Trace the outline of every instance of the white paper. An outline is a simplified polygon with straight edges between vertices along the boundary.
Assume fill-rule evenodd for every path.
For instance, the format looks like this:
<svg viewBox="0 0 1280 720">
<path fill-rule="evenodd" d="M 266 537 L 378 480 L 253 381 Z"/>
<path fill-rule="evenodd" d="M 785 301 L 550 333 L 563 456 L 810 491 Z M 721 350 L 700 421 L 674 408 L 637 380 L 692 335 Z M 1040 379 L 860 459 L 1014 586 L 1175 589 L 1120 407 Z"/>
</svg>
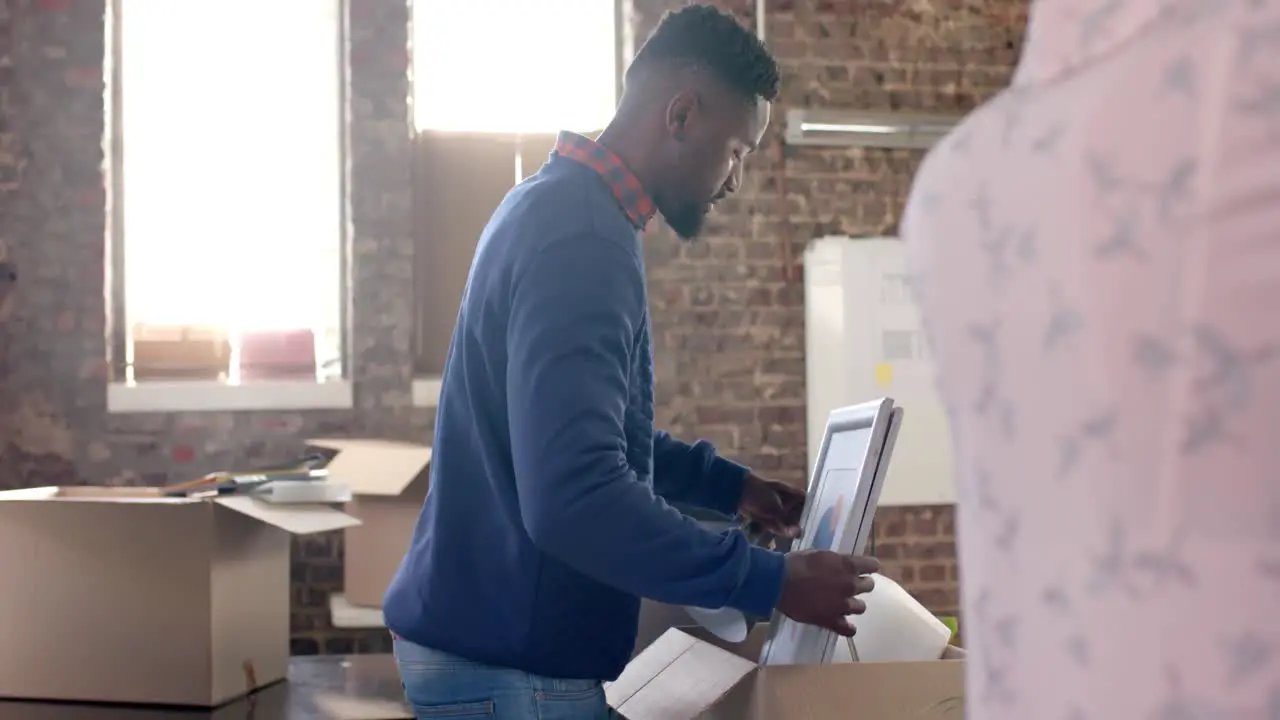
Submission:
<svg viewBox="0 0 1280 720">
<path fill-rule="evenodd" d="M 876 573 L 874 591 L 861 597 L 868 607 L 864 614 L 848 616 L 849 621 L 858 629 L 853 641 L 857 661 L 867 662 L 926 661 L 940 659 L 951 637 L 950 629 L 916 600 L 896 582 Z"/>
<path fill-rule="evenodd" d="M 690 606 L 684 606 L 685 610 L 694 621 L 718 637 L 730 643 L 738 643 L 746 640 L 749 630 L 744 614 L 731 608 L 709 609 Z"/>
</svg>

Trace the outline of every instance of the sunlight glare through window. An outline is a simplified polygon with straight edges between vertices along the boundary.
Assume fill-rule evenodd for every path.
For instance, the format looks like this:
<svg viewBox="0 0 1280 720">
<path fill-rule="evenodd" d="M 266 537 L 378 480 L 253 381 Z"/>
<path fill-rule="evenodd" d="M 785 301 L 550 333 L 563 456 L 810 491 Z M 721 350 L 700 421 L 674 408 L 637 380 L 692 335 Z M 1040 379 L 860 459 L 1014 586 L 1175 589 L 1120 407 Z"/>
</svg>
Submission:
<svg viewBox="0 0 1280 720">
<path fill-rule="evenodd" d="M 602 129 L 612 115 L 616 99 L 616 42 L 614 0 L 414 0 L 415 116 L 420 129 L 481 132 L 552 132 L 565 129 L 585 132 Z"/>
<path fill-rule="evenodd" d="M 342 301 L 340 267 L 342 240 L 341 72 L 339 0 L 222 0 L 218 3 L 174 1 L 126 4 L 121 15 L 124 244 L 127 323 L 286 328 L 337 329 Z"/>
</svg>

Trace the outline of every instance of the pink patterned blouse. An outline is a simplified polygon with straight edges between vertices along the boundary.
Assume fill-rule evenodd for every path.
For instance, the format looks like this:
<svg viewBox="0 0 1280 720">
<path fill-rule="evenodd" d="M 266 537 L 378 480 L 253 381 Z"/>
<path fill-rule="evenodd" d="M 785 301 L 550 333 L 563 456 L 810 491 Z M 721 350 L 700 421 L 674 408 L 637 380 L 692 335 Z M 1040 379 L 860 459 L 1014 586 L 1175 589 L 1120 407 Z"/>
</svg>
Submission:
<svg viewBox="0 0 1280 720">
<path fill-rule="evenodd" d="M 1280 719 L 1280 0 L 1034 0 L 1027 48 L 1012 87 L 970 117 L 929 155 L 916 181 L 902 228 L 956 441 L 965 638 L 969 647 L 968 716 L 971 720 L 1119 720 Z"/>
</svg>

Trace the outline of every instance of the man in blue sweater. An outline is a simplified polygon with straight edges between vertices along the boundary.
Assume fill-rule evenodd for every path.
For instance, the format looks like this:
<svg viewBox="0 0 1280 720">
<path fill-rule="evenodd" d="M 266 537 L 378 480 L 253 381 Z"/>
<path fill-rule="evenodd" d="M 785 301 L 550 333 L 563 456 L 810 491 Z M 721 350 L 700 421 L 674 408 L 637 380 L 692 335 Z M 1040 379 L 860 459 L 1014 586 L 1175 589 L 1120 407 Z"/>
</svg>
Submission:
<svg viewBox="0 0 1280 720">
<path fill-rule="evenodd" d="M 778 66 L 757 38 L 717 9 L 694 5 L 665 16 L 630 66 L 617 115 L 597 141 L 564 132 L 545 167 L 508 193 L 483 232 L 473 261 L 448 356 L 439 403 L 429 492 L 410 547 L 386 595 L 384 609 L 406 690 L 420 717 L 592 720 L 609 716 L 600 682 L 618 677 L 634 648 L 640 598 L 709 608 L 732 607 L 760 617 L 774 612 L 850 635 L 845 616 L 865 609 L 856 595 L 869 590 L 876 561 L 820 551 L 784 555 L 750 544 L 739 530 L 714 535 L 667 504 L 673 502 L 751 517 L 773 531 L 795 535 L 804 493 L 760 477 L 718 455 L 708 442 L 686 444 L 654 429 L 653 364 L 640 232 L 656 211 L 686 240 L 695 237 L 714 202 L 739 188 L 744 160 L 760 142 L 779 83 Z"/>
</svg>

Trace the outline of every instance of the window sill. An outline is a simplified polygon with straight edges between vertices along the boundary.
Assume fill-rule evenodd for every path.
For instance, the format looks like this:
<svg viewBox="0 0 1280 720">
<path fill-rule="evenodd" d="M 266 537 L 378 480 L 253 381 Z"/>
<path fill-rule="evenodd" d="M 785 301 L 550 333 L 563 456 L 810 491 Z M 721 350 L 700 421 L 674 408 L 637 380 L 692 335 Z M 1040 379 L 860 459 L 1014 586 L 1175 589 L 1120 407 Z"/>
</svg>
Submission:
<svg viewBox="0 0 1280 720">
<path fill-rule="evenodd" d="M 412 382 L 412 406 L 422 408 L 437 408 L 442 382 L 441 377 L 429 377 L 427 378 L 415 378 Z"/>
<path fill-rule="evenodd" d="M 137 384 L 109 383 L 107 390 L 107 412 L 114 414 L 178 412 L 205 412 L 346 409 L 354 408 L 352 386 L 349 381 L 332 381 L 324 383 L 301 381 L 262 381 L 239 385 L 210 381 L 157 381 Z M 422 408 L 437 408 L 441 385 L 441 378 L 416 378 L 412 382 L 412 406 Z"/>
<path fill-rule="evenodd" d="M 234 385 L 213 381 L 159 381 L 136 384 L 112 383 L 107 388 L 107 412 L 114 414 L 180 412 L 207 412 L 338 409 L 350 409 L 354 406 L 352 386 L 349 381 L 324 382 L 276 380 Z"/>
</svg>

